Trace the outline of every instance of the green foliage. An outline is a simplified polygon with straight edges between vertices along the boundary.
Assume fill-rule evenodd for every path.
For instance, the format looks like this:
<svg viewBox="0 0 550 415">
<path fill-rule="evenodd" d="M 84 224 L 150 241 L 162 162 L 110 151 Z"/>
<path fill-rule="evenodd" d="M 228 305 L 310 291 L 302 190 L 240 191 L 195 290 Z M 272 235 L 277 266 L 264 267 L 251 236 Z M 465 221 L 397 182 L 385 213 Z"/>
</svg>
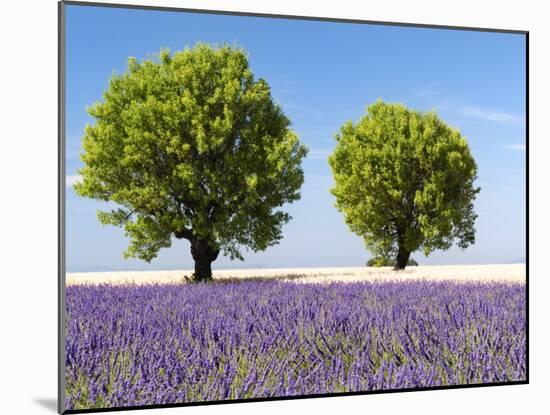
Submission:
<svg viewBox="0 0 550 415">
<path fill-rule="evenodd" d="M 405 263 L 411 253 L 421 249 L 427 255 L 436 249 L 448 249 L 456 241 L 459 247 L 464 248 L 475 242 L 475 216 L 473 202 L 480 189 L 474 187 L 477 168 L 466 141 L 458 131 L 447 126 L 432 112 L 424 113 L 411 110 L 400 104 L 389 104 L 379 101 L 367 108 L 367 114 L 356 124 L 347 121 L 336 136 L 337 145 L 329 160 L 336 186 L 330 190 L 336 198 L 336 206 L 343 214 L 349 228 L 364 239 L 367 248 L 378 256 L 387 257 L 402 253 L 401 257 Z"/>
<path fill-rule="evenodd" d="M 279 209 L 282 205 L 300 199 L 299 190 L 304 180 L 301 162 L 308 150 L 290 128 L 290 122 L 272 98 L 268 84 L 262 79 L 255 80 L 243 50 L 235 47 L 200 44 L 172 54 L 163 49 L 158 57 L 139 62 L 134 58 L 129 58 L 127 72 L 112 77 L 101 101 L 91 106 L 87 111 L 96 121 L 85 129 L 82 159 L 84 166 L 80 171 L 83 181 L 74 188 L 79 195 L 101 200 L 116 202 L 121 208 L 97 214 L 101 223 L 123 227 L 131 242 L 124 256 L 152 260 L 161 248 L 170 246 L 172 236 L 208 244 L 214 250 L 220 249 L 232 258 L 242 259 L 240 247 L 245 246 L 254 251 L 263 250 L 280 240 L 282 227 L 291 217 Z"/>
<path fill-rule="evenodd" d="M 370 259 L 369 259 L 366 264 L 367 267 L 387 267 L 391 266 L 392 267 L 396 266 L 396 260 L 392 258 L 384 257 L 374 257 Z M 407 266 L 418 266 L 418 265 L 417 261 L 410 257 L 407 263 Z"/>
</svg>

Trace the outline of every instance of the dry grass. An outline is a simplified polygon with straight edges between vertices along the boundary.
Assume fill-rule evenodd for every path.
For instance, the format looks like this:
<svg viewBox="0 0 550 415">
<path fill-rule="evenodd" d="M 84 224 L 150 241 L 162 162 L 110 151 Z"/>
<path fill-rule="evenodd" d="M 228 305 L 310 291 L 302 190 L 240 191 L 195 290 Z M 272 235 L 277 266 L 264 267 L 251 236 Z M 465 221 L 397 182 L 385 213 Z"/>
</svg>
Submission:
<svg viewBox="0 0 550 415">
<path fill-rule="evenodd" d="M 459 265 L 407 267 L 405 271 L 395 271 L 390 267 L 375 268 L 359 267 L 319 268 L 298 268 L 214 270 L 214 279 L 221 282 L 226 281 L 236 281 L 245 279 L 276 280 L 302 282 L 324 283 L 336 281 L 350 282 L 363 281 L 399 281 L 424 279 L 441 281 L 450 280 L 461 282 L 470 281 L 500 281 L 525 283 L 526 274 L 526 264 L 495 264 L 493 265 Z M 178 270 L 174 271 L 135 271 L 111 272 L 67 273 L 66 285 L 85 284 L 148 284 L 157 283 L 164 284 L 186 282 L 186 277 L 190 277 L 193 271 L 189 270 Z"/>
</svg>

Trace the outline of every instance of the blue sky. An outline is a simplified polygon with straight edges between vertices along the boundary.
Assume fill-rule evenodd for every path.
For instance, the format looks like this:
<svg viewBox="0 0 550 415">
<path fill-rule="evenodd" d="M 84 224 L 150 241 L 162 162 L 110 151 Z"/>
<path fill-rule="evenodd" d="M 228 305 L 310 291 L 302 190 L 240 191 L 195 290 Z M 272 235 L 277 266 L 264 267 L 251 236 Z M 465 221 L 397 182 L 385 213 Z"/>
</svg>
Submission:
<svg viewBox="0 0 550 415">
<path fill-rule="evenodd" d="M 364 113 L 367 105 L 379 99 L 401 103 L 419 110 L 435 109 L 443 120 L 460 130 L 467 139 L 478 165 L 478 184 L 482 189 L 476 202 L 476 244 L 463 251 L 457 248 L 435 252 L 427 258 L 418 252 L 412 255 L 422 264 L 472 264 L 513 262 L 525 258 L 526 231 L 525 182 L 525 39 L 524 35 L 342 23 L 291 20 L 78 6 L 67 6 L 67 19 L 67 155 L 67 268 L 69 272 L 123 269 L 172 269 L 191 268 L 193 264 L 187 241 L 176 241 L 149 264 L 139 260 L 124 260 L 121 255 L 128 243 L 122 229 L 98 224 L 95 211 L 107 205 L 79 197 L 71 190 L 81 164 L 79 157 L 84 126 L 94 121 L 86 114 L 86 106 L 100 100 L 113 72 L 124 72 L 128 56 L 144 58 L 166 47 L 176 50 L 202 42 L 239 44 L 249 52 L 250 65 L 256 77 L 262 77 L 271 85 L 273 95 L 293 122 L 292 127 L 311 150 L 303 165 L 305 176 L 301 200 L 286 207 L 294 219 L 283 228 L 284 238 L 280 244 L 261 253 L 245 252 L 245 263 L 220 257 L 213 268 L 261 267 L 360 266 L 370 257 L 360 238 L 348 230 L 329 190 L 333 179 L 326 159 L 334 146 L 334 135 L 346 120 L 357 121 Z"/>
</svg>

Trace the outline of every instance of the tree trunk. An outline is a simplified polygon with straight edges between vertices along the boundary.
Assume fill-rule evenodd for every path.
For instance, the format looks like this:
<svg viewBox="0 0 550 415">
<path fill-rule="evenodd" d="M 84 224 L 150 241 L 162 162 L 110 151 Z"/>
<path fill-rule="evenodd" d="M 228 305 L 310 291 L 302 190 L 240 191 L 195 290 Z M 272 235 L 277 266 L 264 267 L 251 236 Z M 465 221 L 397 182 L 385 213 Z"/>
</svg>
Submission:
<svg viewBox="0 0 550 415">
<path fill-rule="evenodd" d="M 212 274 L 211 265 L 212 261 L 208 259 L 205 255 L 196 259 L 195 260 L 193 279 L 194 282 L 207 282 L 212 280 Z"/>
<path fill-rule="evenodd" d="M 396 259 L 396 263 L 394 269 L 395 270 L 404 270 L 409 260 L 411 252 L 407 250 L 401 245 L 399 245 L 398 248 L 398 253 Z"/>
<path fill-rule="evenodd" d="M 203 240 L 191 240 L 191 253 L 195 263 L 193 279 L 194 282 L 207 282 L 212 281 L 212 276 L 211 263 L 218 257 L 219 249 L 212 248 L 208 242 Z"/>
</svg>

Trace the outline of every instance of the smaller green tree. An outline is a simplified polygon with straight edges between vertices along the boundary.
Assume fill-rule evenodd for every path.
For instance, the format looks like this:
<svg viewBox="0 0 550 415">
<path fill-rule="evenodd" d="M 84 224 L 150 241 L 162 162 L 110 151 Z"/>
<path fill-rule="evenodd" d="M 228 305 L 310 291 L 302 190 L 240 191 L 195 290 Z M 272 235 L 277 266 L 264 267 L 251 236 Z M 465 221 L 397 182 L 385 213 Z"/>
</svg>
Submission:
<svg viewBox="0 0 550 415">
<path fill-rule="evenodd" d="M 341 211 L 350 230 L 363 238 L 367 248 L 378 257 L 394 256 L 396 269 L 405 269 L 412 252 L 422 250 L 427 256 L 436 249 L 449 249 L 455 241 L 463 249 L 475 242 L 475 215 L 473 202 L 480 189 L 474 186 L 477 168 L 467 142 L 458 131 L 445 125 L 434 112 L 425 113 L 408 109 L 401 104 L 389 104 L 379 101 L 367 108 L 367 113 L 355 126 L 351 121 L 344 124 L 336 138 L 337 144 L 329 160 L 336 185 L 330 190 L 336 198 L 336 208 Z"/>
</svg>

